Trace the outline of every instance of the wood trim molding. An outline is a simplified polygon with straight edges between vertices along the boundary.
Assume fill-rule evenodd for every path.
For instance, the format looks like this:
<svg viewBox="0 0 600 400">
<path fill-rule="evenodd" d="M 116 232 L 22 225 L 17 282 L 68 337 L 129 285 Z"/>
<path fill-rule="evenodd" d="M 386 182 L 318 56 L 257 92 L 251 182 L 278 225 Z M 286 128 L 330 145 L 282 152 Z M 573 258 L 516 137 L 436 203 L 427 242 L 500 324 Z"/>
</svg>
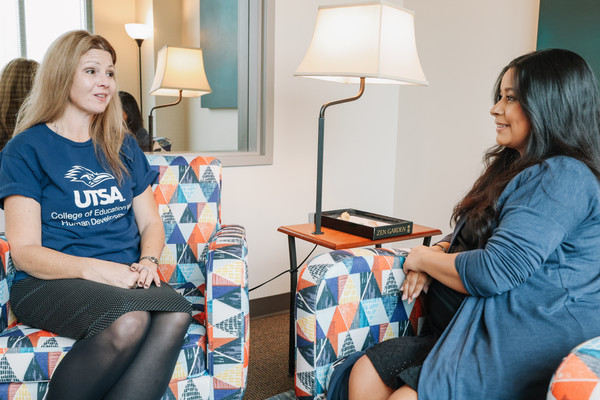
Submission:
<svg viewBox="0 0 600 400">
<path fill-rule="evenodd" d="M 250 318 L 264 317 L 284 313 L 289 313 L 290 296 L 289 292 L 285 293 L 249 300 L 250 312 Z"/>
</svg>

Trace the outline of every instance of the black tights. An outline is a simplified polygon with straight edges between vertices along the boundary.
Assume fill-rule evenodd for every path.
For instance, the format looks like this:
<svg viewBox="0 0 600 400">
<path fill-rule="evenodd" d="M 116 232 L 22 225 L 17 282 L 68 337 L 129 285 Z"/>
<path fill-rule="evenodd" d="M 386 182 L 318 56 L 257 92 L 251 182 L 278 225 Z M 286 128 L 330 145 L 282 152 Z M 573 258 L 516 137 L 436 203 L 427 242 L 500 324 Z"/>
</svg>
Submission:
<svg viewBox="0 0 600 400">
<path fill-rule="evenodd" d="M 156 312 L 134 311 L 125 314 L 97 335 L 77 341 L 58 366 L 52 377 L 46 400 L 80 399 L 85 400 L 98 399 L 115 400 L 113 399 L 144 400 L 159 399 L 165 392 L 169 382 L 191 318 L 188 313 L 172 312 Z"/>
</svg>

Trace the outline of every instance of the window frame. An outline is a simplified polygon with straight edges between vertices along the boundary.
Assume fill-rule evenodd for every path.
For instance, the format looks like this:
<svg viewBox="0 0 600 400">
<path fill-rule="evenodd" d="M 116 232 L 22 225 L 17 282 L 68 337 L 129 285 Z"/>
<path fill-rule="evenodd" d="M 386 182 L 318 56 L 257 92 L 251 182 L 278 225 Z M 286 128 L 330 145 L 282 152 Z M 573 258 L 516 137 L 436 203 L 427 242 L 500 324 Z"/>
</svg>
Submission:
<svg viewBox="0 0 600 400">
<path fill-rule="evenodd" d="M 28 58 L 27 46 L 26 23 L 26 15 L 25 0 L 17 0 L 17 10 L 19 37 L 18 43 L 19 53 L 19 57 Z M 83 8 L 83 16 L 82 21 L 84 25 L 82 29 L 92 32 L 94 31 L 93 22 L 93 9 L 92 0 L 79 0 Z"/>
</svg>

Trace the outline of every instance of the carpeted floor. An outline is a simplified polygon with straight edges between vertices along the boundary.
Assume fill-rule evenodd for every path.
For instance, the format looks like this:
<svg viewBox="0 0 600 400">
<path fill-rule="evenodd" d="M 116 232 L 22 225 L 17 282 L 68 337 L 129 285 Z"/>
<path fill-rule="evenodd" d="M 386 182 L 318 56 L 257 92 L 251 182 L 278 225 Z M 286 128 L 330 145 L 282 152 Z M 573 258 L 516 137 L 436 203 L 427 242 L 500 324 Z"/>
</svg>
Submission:
<svg viewBox="0 0 600 400">
<path fill-rule="evenodd" d="M 279 395 L 276 400 L 294 399 L 293 393 L 286 393 L 294 388 L 294 378 L 288 376 L 288 346 L 289 314 L 285 313 L 274 316 L 250 319 L 250 350 L 247 387 L 243 400 L 264 400 Z"/>
<path fill-rule="evenodd" d="M 277 395 L 266 400 L 296 400 L 296 398 L 293 390 L 290 390 L 290 391 Z"/>
</svg>

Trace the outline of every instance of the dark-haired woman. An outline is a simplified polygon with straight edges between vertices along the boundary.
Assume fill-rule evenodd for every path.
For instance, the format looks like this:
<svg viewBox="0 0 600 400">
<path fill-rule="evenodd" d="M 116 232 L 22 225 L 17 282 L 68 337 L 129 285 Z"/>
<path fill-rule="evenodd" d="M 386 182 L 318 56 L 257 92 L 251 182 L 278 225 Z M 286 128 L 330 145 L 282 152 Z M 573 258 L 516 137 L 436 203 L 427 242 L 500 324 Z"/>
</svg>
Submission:
<svg viewBox="0 0 600 400">
<path fill-rule="evenodd" d="M 429 310 L 434 319 L 450 293 L 467 295 L 439 339 L 430 337 L 431 350 L 423 345 L 416 351 L 403 352 L 407 342 L 402 338 L 376 346 L 357 362 L 350 377 L 350 399 L 544 399 L 553 372 L 570 349 L 588 339 L 600 335 L 600 173 L 600 103 L 597 80 L 585 60 L 570 51 L 554 49 L 531 53 L 514 59 L 501 73 L 495 89 L 495 104 L 490 111 L 496 122 L 496 145 L 486 156 L 486 169 L 470 191 L 454 210 L 455 232 L 450 240 L 432 248 L 419 247 L 412 249 L 403 266 L 408 275 L 403 287 L 407 298 L 414 298 L 427 285 L 431 285 L 428 296 L 438 294 Z M 395 348 L 396 365 L 390 367 L 390 357 L 381 357 L 380 346 L 389 354 Z"/>
<path fill-rule="evenodd" d="M 123 117 L 130 133 L 135 137 L 139 147 L 144 151 L 151 151 L 150 146 L 150 139 L 149 134 L 143 126 L 143 119 L 138 104 L 135 99 L 130 93 L 123 91 L 119 91 L 119 98 L 120 98 L 123 111 Z"/>
</svg>

